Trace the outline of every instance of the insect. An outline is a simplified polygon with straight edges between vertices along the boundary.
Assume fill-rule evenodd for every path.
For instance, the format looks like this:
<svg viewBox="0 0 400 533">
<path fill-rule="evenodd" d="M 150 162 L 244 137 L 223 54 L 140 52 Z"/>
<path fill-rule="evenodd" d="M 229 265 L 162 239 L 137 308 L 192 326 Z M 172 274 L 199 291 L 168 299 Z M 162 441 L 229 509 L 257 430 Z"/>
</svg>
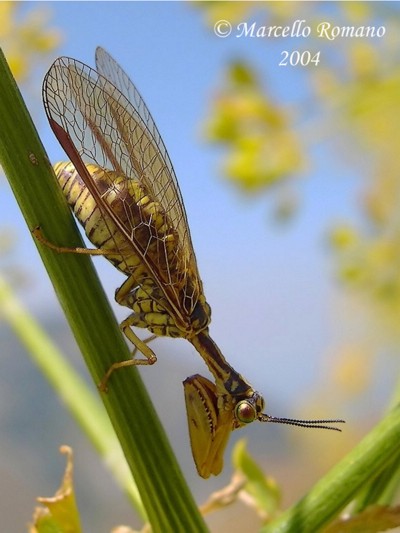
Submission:
<svg viewBox="0 0 400 533">
<path fill-rule="evenodd" d="M 55 164 L 55 173 L 67 200 L 96 250 L 86 252 L 104 256 L 127 277 L 115 296 L 118 303 L 131 309 L 132 313 L 120 325 L 124 334 L 135 347 L 132 360 L 112 364 L 99 387 L 104 390 L 113 371 L 123 366 L 154 364 L 158 358 L 148 344 L 137 336 L 132 327 L 146 328 L 154 335 L 186 338 L 201 355 L 213 377 L 215 382 L 197 374 L 186 379 L 183 383 L 192 453 L 199 475 L 204 478 L 221 473 L 223 465 L 223 456 L 231 431 L 255 421 L 280 423 L 308 427 L 341 430 L 331 424 L 344 422 L 340 420 L 301 420 L 274 417 L 264 413 L 264 400 L 239 373 L 231 367 L 209 334 L 211 310 L 205 298 L 193 248 L 184 205 L 173 167 L 164 144 L 152 117 L 137 89 L 119 65 L 102 48 L 96 50 L 96 71 L 74 59 L 64 57 L 57 59 L 45 76 L 43 87 L 44 104 L 50 125 L 71 162 Z M 46 241 L 38 230 L 37 238 L 59 251 L 82 253 L 81 249 L 60 248 Z M 138 350 L 142 357 L 134 357 Z"/>
</svg>

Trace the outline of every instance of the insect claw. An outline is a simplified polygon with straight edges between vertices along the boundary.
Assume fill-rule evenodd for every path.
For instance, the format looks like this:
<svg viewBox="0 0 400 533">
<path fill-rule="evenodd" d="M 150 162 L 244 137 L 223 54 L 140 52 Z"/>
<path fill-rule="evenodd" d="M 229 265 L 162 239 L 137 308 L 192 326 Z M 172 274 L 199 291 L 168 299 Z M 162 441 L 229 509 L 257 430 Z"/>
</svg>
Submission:
<svg viewBox="0 0 400 533">
<path fill-rule="evenodd" d="M 104 393 L 108 393 L 108 388 L 107 384 L 108 378 L 106 379 L 103 378 L 103 379 L 97 386 L 100 392 Z"/>
</svg>

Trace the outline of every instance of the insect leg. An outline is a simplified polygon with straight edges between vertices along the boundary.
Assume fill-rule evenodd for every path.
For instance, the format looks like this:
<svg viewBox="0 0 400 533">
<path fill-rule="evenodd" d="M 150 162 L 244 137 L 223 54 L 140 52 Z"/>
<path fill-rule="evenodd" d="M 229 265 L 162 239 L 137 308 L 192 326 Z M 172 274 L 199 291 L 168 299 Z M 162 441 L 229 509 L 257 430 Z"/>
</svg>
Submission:
<svg viewBox="0 0 400 533">
<path fill-rule="evenodd" d="M 124 334 L 135 347 L 132 353 L 132 358 L 127 360 L 114 363 L 109 368 L 98 386 L 101 391 L 107 391 L 107 384 L 111 375 L 115 370 L 126 367 L 140 365 L 153 365 L 157 360 L 157 358 L 153 351 L 148 347 L 147 343 L 154 339 L 157 336 L 153 335 L 145 340 L 141 340 L 134 332 L 131 328 L 131 326 L 136 325 L 139 317 L 135 314 L 132 314 L 120 324 L 120 326 Z M 141 359 L 134 358 L 138 350 L 146 357 Z"/>
<path fill-rule="evenodd" d="M 44 236 L 42 231 L 39 226 L 32 230 L 32 234 L 38 242 L 59 253 L 71 253 L 91 255 L 108 255 L 115 254 L 115 251 L 98 249 L 91 249 L 79 247 L 64 247 L 56 245 L 50 241 Z"/>
<path fill-rule="evenodd" d="M 143 340 L 142 342 L 146 344 L 147 344 L 151 342 L 157 338 L 157 335 L 154 334 L 144 339 Z M 135 358 L 138 351 L 138 347 L 137 349 L 136 345 L 132 352 L 132 358 Z"/>
<path fill-rule="evenodd" d="M 133 296 L 135 289 L 138 285 L 137 278 L 131 274 L 124 282 L 115 292 L 115 299 L 118 304 L 132 308 L 133 303 L 134 299 Z"/>
</svg>

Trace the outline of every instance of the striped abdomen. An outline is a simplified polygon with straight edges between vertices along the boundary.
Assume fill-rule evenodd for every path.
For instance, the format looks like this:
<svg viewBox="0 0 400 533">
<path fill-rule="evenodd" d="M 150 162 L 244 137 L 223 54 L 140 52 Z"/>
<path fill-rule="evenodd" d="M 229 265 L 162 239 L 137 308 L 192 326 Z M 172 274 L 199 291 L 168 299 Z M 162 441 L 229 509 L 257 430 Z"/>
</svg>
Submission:
<svg viewBox="0 0 400 533">
<path fill-rule="evenodd" d="M 112 251 L 116 253 L 104 256 L 126 275 L 134 275 L 138 281 L 148 276 L 147 268 L 143 261 L 143 257 L 148 257 L 166 283 L 171 283 L 171 273 L 177 272 L 177 235 L 168 220 L 159 203 L 151 199 L 142 186 L 137 180 L 129 179 L 120 176 L 115 172 L 102 169 L 93 165 L 86 166 L 105 204 L 109 205 L 126 234 L 110 218 L 98 205 L 72 164 L 63 162 L 54 166 L 55 172 L 64 194 L 73 211 L 85 230 L 86 235 L 93 244 L 100 249 Z M 135 254 L 134 242 L 139 251 Z"/>
</svg>

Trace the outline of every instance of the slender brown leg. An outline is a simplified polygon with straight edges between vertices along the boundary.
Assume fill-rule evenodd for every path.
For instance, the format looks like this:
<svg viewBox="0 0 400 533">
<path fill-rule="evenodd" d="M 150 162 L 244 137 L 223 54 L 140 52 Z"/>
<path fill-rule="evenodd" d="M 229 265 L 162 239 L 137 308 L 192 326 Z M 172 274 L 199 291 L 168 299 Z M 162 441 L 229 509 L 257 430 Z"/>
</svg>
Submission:
<svg viewBox="0 0 400 533">
<path fill-rule="evenodd" d="M 93 249 L 84 248 L 80 247 L 62 247 L 54 244 L 50 241 L 44 236 L 40 227 L 35 227 L 32 231 L 33 236 L 42 244 L 55 251 L 58 253 L 70 253 L 90 255 L 99 255 L 103 256 L 116 254 L 116 252 L 111 250 Z"/>
<path fill-rule="evenodd" d="M 98 386 L 101 391 L 106 392 L 107 390 L 107 384 L 110 377 L 113 372 L 118 369 L 131 366 L 148 365 L 153 365 L 157 360 L 155 353 L 151 350 L 147 344 L 156 338 L 155 334 L 146 339 L 142 340 L 137 336 L 131 328 L 137 324 L 137 315 L 133 314 L 121 323 L 120 327 L 124 334 L 135 347 L 132 353 L 132 359 L 127 360 L 114 363 L 110 366 L 102 380 Z M 138 360 L 135 356 L 138 350 L 146 357 Z"/>
</svg>

